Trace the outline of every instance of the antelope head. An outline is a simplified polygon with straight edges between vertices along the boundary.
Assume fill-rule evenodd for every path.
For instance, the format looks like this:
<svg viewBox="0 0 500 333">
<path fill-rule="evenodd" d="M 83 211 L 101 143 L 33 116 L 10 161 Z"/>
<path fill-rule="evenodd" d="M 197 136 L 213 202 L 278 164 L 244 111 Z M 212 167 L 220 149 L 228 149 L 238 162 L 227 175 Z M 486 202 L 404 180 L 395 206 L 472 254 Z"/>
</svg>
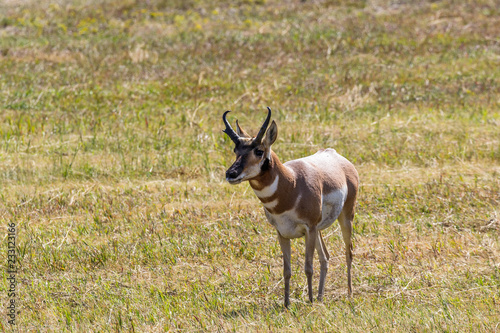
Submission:
<svg viewBox="0 0 500 333">
<path fill-rule="evenodd" d="M 275 141 L 277 137 L 277 126 L 274 119 L 268 129 L 269 122 L 271 117 L 271 110 L 268 106 L 268 114 L 256 137 L 252 137 L 244 131 L 236 120 L 237 131 L 234 131 L 225 116 L 231 111 L 227 111 L 221 116 L 226 127 L 223 131 L 228 135 L 235 145 L 234 151 L 236 155 L 236 160 L 226 172 L 226 180 L 231 184 L 238 184 L 244 181 L 253 179 L 259 176 L 269 168 L 271 153 L 271 146 Z"/>
</svg>

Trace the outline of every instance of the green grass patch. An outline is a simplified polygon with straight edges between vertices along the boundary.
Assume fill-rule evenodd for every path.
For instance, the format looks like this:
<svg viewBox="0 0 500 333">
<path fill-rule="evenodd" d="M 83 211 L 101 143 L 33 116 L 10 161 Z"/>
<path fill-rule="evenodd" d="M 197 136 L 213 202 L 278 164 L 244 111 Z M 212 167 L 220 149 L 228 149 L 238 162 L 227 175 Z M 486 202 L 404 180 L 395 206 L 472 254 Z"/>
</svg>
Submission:
<svg viewBox="0 0 500 333">
<path fill-rule="evenodd" d="M 14 330 L 7 322 L 5 305 L 0 310 L 1 331 L 274 331 L 437 332 L 494 331 L 500 327 L 500 242 L 500 89 L 499 8 L 490 1 L 460 2 L 272 1 L 79 1 L 52 3 L 44 0 L 0 3 L 0 223 L 7 230 L 7 223 L 17 223 L 18 311 Z M 223 135 L 222 113 L 227 110 L 252 134 L 262 123 L 266 105 L 271 107 L 280 131 L 274 149 L 283 161 L 301 157 L 330 146 L 352 161 L 360 172 L 361 186 L 354 228 L 353 299 L 347 298 L 343 241 L 335 224 L 324 235 L 331 257 L 324 303 L 306 304 L 306 278 L 303 272 L 304 240 L 292 242 L 291 309 L 283 309 L 282 256 L 275 234 L 247 183 L 234 187 L 224 182 L 224 172 L 233 160 L 231 141 Z M 1 272 L 0 300 L 7 305 L 8 274 Z M 0 261 L 7 263 L 7 242 L 2 242 Z"/>
</svg>

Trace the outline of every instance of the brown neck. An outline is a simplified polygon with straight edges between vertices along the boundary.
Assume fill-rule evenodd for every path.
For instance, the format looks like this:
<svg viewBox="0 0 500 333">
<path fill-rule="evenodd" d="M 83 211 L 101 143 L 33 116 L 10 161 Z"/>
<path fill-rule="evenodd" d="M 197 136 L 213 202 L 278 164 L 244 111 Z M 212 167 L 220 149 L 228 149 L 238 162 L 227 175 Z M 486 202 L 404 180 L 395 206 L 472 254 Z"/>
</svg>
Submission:
<svg viewBox="0 0 500 333">
<path fill-rule="evenodd" d="M 250 180 L 250 184 L 257 196 L 264 206 L 266 210 L 273 214 L 280 214 L 286 211 L 293 209 L 298 197 L 297 188 L 297 182 L 292 171 L 280 162 L 276 154 L 271 151 L 271 157 L 269 163 L 269 168 L 256 178 Z"/>
<path fill-rule="evenodd" d="M 271 150 L 271 154 L 268 168 L 264 171 L 258 176 L 254 178 L 249 181 L 251 187 L 255 190 L 261 190 L 266 187 L 271 185 L 278 175 L 280 185 L 285 182 L 293 182 L 293 177 L 289 170 L 281 163 L 277 155 Z"/>
</svg>

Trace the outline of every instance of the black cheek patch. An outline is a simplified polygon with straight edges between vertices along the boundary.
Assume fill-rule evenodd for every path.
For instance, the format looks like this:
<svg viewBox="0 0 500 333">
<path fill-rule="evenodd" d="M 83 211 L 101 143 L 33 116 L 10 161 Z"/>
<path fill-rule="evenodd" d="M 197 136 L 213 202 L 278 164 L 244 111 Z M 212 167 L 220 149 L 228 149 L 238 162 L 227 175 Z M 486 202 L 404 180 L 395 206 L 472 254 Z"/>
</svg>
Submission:
<svg viewBox="0 0 500 333">
<path fill-rule="evenodd" d="M 270 166 L 270 159 L 268 158 L 266 158 L 261 167 L 261 171 L 264 172 L 268 170 L 269 170 Z"/>
</svg>

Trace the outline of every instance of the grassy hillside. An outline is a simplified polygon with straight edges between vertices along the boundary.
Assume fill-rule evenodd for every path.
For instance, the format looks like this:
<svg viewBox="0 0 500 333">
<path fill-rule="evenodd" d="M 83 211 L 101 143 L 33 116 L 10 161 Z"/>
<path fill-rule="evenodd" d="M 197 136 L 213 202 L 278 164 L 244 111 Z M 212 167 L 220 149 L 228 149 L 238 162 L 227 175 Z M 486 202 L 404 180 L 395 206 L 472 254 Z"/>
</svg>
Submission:
<svg viewBox="0 0 500 333">
<path fill-rule="evenodd" d="M 246 331 L 453 332 L 500 331 L 500 7 L 497 1 L 349 1 L 241 0 L 236 1 L 164 0 L 1 1 L 0 5 L 0 224 L 6 235 L 8 222 L 17 224 L 17 331 Z M 292 242 L 291 309 L 283 309 L 282 258 L 274 229 L 266 222 L 260 204 L 246 183 L 234 187 L 224 182 L 224 172 L 233 160 L 232 143 L 222 132 L 221 114 L 230 108 L 230 117 L 254 134 L 266 116 L 266 105 L 271 107 L 279 128 L 279 137 L 273 148 L 283 161 L 301 157 L 330 146 L 355 163 L 362 181 L 354 229 L 353 299 L 347 299 L 343 243 L 336 223 L 324 235 L 331 257 L 324 303 L 307 304 L 307 282 L 303 271 L 304 240 Z M 0 331 L 13 329 L 7 322 L 7 273 L 0 271 Z M 0 251 L 0 263 L 7 263 L 7 240 Z M 319 264 L 316 259 L 314 284 L 317 289 Z"/>
</svg>

